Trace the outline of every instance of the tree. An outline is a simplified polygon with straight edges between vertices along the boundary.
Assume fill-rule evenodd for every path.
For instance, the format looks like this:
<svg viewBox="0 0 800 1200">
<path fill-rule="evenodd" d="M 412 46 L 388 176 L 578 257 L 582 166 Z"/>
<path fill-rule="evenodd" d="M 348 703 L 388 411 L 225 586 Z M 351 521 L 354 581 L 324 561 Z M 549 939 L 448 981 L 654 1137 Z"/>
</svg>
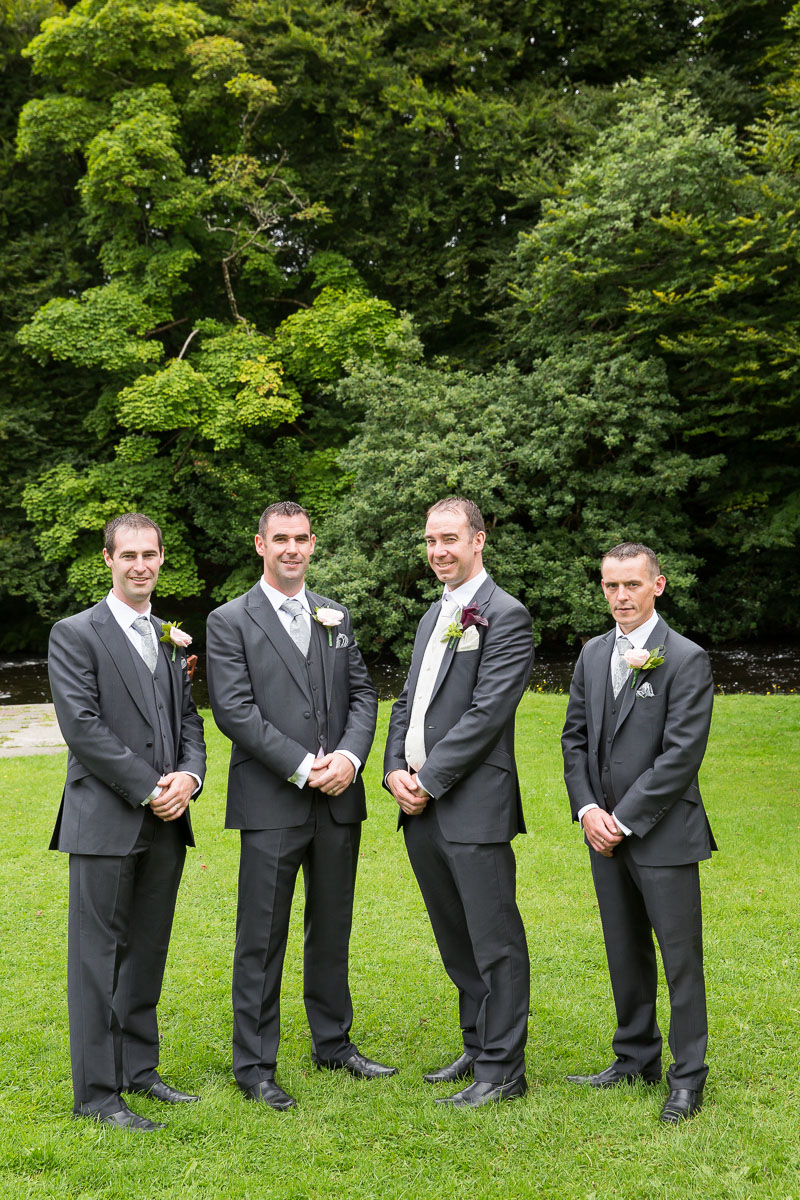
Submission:
<svg viewBox="0 0 800 1200">
<path fill-rule="evenodd" d="M 538 639 L 560 639 L 597 632 L 608 619 L 596 581 L 600 554 L 623 538 L 638 537 L 660 546 L 670 575 L 669 609 L 678 621 L 695 620 L 693 531 L 680 499 L 687 486 L 704 487 L 719 468 L 718 459 L 694 460 L 673 445 L 678 417 L 661 362 L 641 362 L 629 354 L 604 357 L 552 356 L 523 376 L 515 367 L 498 368 L 482 376 L 410 364 L 391 370 L 363 365 L 339 386 L 343 402 L 363 413 L 362 424 L 340 459 L 353 487 L 322 527 L 313 564 L 315 581 L 358 611 L 360 644 L 371 654 L 388 651 L 407 657 L 419 615 L 437 591 L 426 563 L 422 535 L 427 505 L 449 494 L 466 494 L 481 506 L 489 531 L 486 561 L 495 578 L 530 607 Z"/>
<path fill-rule="evenodd" d="M 798 609 L 785 603 L 787 580 L 796 580 L 800 501 L 796 478 L 798 343 L 796 325 L 800 298 L 796 276 L 800 196 L 796 166 L 797 127 L 794 112 L 774 110 L 751 130 L 747 144 L 740 146 L 733 129 L 712 126 L 689 96 L 668 97 L 657 85 L 628 84 L 617 125 L 601 134 L 591 155 L 574 163 L 561 197 L 550 205 L 539 224 L 521 238 L 509 283 L 514 297 L 505 331 L 509 353 L 524 363 L 553 348 L 560 354 L 588 353 L 598 348 L 647 360 L 662 358 L 679 413 L 678 442 L 696 457 L 725 455 L 726 469 L 699 495 L 688 490 L 683 501 L 694 524 L 710 605 L 704 626 L 714 637 L 754 633 L 767 611 L 775 631 L 774 595 L 783 597 L 776 628 L 794 628 Z"/>
</svg>

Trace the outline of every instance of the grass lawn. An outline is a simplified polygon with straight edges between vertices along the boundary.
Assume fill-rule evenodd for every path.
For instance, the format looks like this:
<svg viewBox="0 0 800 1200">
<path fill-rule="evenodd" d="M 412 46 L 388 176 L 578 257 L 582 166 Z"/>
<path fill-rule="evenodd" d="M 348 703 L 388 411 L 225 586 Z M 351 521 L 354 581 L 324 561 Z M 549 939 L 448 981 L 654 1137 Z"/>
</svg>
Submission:
<svg viewBox="0 0 800 1200">
<path fill-rule="evenodd" d="M 612 1004 L 585 848 L 569 818 L 558 741 L 565 705 L 563 696 L 528 694 L 519 713 L 517 748 L 530 836 L 517 839 L 520 903 L 531 950 L 532 992 L 526 1099 L 476 1112 L 439 1109 L 432 1097 L 448 1092 L 425 1085 L 419 1076 L 460 1053 L 455 992 L 444 974 L 395 823 L 395 804 L 378 785 L 388 705 L 382 704 L 376 751 L 366 767 L 371 816 L 364 828 L 351 958 L 355 1040 L 364 1053 L 401 1068 L 393 1079 L 366 1083 L 312 1069 L 302 997 L 302 919 L 296 903 L 285 970 L 279 1078 L 300 1106 L 282 1115 L 245 1103 L 231 1079 L 230 967 L 235 911 L 238 835 L 222 831 L 228 746 L 207 717 L 211 763 L 205 792 L 193 811 L 199 849 L 189 853 L 181 891 L 161 1007 L 162 1073 L 173 1084 L 202 1094 L 202 1103 L 174 1111 L 136 1096 L 135 1110 L 168 1121 L 168 1129 L 152 1136 L 120 1133 L 72 1120 L 66 1012 L 67 858 L 46 851 L 62 784 L 66 755 L 0 760 L 3 968 L 1 972 L 0 1196 L 109 1200 L 399 1197 L 708 1198 L 800 1198 L 800 1001 L 798 892 L 800 697 L 720 697 L 701 783 L 721 852 L 702 868 L 711 1035 L 705 1108 L 695 1121 L 676 1129 L 657 1122 L 665 1088 L 638 1087 L 605 1092 L 573 1088 L 563 1080 L 567 1072 L 602 1069 L 611 1061 Z"/>
</svg>

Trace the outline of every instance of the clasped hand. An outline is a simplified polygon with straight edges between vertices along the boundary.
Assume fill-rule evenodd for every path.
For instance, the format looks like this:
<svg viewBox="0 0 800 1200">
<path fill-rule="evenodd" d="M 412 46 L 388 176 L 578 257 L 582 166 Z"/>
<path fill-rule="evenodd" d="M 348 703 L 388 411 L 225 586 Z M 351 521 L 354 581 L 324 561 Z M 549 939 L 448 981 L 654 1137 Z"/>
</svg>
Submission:
<svg viewBox="0 0 800 1200">
<path fill-rule="evenodd" d="M 583 828 L 590 846 L 597 852 L 606 857 L 612 857 L 614 849 L 623 841 L 625 836 L 619 828 L 612 815 L 598 807 L 589 809 L 583 816 Z"/>
<path fill-rule="evenodd" d="M 158 797 L 149 801 L 150 809 L 163 821 L 173 821 L 180 817 L 187 807 L 194 791 L 197 786 L 197 781 L 193 776 L 185 772 L 172 772 L 163 776 L 157 781 L 157 785 L 162 789 Z"/>
<path fill-rule="evenodd" d="M 416 776 L 405 770 L 397 769 L 387 774 L 386 783 L 403 812 L 408 815 L 419 815 L 426 806 L 430 796 L 417 782 Z"/>
<path fill-rule="evenodd" d="M 323 793 L 335 796 L 341 794 L 352 782 L 355 776 L 355 767 L 348 757 L 338 752 L 332 752 L 314 760 L 308 778 L 309 787 L 320 789 Z"/>
</svg>

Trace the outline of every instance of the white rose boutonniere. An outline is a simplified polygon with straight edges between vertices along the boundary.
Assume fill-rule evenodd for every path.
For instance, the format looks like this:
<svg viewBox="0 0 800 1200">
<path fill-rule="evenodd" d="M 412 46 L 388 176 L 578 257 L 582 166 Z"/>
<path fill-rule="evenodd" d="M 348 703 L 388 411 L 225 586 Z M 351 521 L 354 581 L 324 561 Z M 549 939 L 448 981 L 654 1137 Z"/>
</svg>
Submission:
<svg viewBox="0 0 800 1200">
<path fill-rule="evenodd" d="M 343 620 L 345 615 L 343 611 L 328 607 L 318 606 L 315 610 L 313 615 L 315 620 L 326 628 L 328 636 L 328 644 L 332 647 L 332 630 L 338 626 Z"/>
</svg>

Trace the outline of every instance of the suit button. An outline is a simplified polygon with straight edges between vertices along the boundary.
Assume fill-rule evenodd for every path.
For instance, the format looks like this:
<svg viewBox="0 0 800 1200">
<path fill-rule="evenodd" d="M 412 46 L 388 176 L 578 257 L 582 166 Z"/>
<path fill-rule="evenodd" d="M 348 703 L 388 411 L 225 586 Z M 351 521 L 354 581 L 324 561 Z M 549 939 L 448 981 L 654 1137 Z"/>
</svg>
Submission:
<svg viewBox="0 0 800 1200">
<path fill-rule="evenodd" d="M 602 771 L 604 774 L 609 772 L 610 768 L 608 766 L 604 766 L 602 769 Z"/>
<path fill-rule="evenodd" d="M 303 714 L 304 718 L 309 719 L 311 718 L 311 712 L 306 710 Z"/>
<path fill-rule="evenodd" d="M 152 741 L 149 741 L 145 743 L 147 748 L 152 748 L 153 744 L 153 742 Z"/>
<path fill-rule="evenodd" d="M 602 797 L 604 801 L 608 801 L 608 797 L 606 793 L 603 793 Z"/>
</svg>

